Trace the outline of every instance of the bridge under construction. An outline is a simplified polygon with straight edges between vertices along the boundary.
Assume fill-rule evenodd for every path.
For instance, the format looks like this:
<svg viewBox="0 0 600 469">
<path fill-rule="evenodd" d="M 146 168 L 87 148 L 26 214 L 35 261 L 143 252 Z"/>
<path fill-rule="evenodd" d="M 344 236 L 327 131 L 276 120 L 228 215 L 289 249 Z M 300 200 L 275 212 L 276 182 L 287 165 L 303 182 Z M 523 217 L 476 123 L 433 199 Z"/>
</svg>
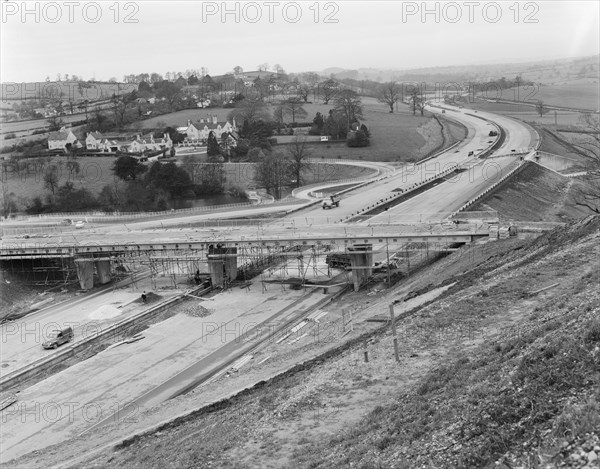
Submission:
<svg viewBox="0 0 600 469">
<path fill-rule="evenodd" d="M 149 266 L 152 279 L 165 275 L 171 277 L 174 285 L 182 275 L 190 279 L 198 272 L 210 277 L 213 286 L 226 286 L 234 280 L 247 280 L 267 269 L 297 269 L 297 277 L 304 280 L 309 269 L 323 268 L 323 260 L 327 254 L 342 253 L 348 256 L 351 264 L 349 270 L 355 291 L 361 287 L 372 273 L 374 266 L 374 255 L 381 252 L 388 265 L 391 258 L 408 257 L 410 252 L 446 252 L 489 236 L 489 230 L 469 224 L 441 226 L 421 225 L 354 225 L 350 228 L 343 225 L 324 225 L 298 229 L 292 226 L 280 226 L 275 224 L 255 230 L 247 226 L 242 229 L 223 228 L 191 229 L 156 232 L 150 231 L 129 232 L 111 236 L 115 241 L 106 244 L 106 235 L 92 234 L 81 241 L 36 242 L 16 239 L 2 244 L 0 259 L 3 269 L 20 274 L 33 283 L 52 284 L 79 282 L 82 289 L 89 290 L 96 284 L 106 284 L 116 277 L 126 276 L 137 270 L 137 264 Z"/>
</svg>

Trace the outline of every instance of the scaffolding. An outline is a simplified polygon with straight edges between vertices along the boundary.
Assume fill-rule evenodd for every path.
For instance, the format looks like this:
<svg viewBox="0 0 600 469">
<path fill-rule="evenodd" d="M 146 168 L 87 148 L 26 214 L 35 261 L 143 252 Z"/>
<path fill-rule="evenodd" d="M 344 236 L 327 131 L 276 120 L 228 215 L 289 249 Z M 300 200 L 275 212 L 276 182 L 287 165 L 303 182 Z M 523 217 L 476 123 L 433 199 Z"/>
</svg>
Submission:
<svg viewBox="0 0 600 469">
<path fill-rule="evenodd" d="M 127 249 L 99 254 L 86 254 L 93 259 L 96 255 L 109 256 L 112 266 L 112 279 L 131 278 L 135 287 L 136 273 L 143 269 L 148 269 L 153 289 L 158 288 L 158 278 L 168 278 L 170 288 L 178 288 L 183 283 L 193 283 L 199 274 L 205 277 L 209 276 L 208 257 L 214 247 L 225 249 L 224 253 L 215 255 L 224 259 L 232 255 L 236 260 L 237 276 L 230 280 L 245 283 L 258 276 L 263 285 L 275 277 L 283 280 L 292 278 L 304 285 L 310 277 L 329 278 L 340 274 L 325 261 L 328 254 L 349 254 L 353 244 L 344 240 L 308 241 L 289 241 L 258 243 L 254 242 L 241 242 L 204 245 L 196 243 L 193 248 L 191 244 L 170 244 L 162 249 Z M 55 254 L 17 255 L 0 259 L 2 269 L 19 276 L 27 283 L 48 285 L 67 284 L 78 281 L 74 260 L 81 256 L 71 253 Z M 412 265 L 417 265 L 440 253 L 455 249 L 451 242 L 445 240 L 412 242 L 400 239 L 395 243 L 388 238 L 370 241 L 373 254 L 384 260 L 387 270 L 406 275 L 410 274 Z M 376 268 L 380 261 L 373 266 L 356 267 L 369 269 Z M 234 247 L 236 252 L 227 253 L 227 249 Z M 347 282 L 350 274 L 346 272 Z"/>
</svg>

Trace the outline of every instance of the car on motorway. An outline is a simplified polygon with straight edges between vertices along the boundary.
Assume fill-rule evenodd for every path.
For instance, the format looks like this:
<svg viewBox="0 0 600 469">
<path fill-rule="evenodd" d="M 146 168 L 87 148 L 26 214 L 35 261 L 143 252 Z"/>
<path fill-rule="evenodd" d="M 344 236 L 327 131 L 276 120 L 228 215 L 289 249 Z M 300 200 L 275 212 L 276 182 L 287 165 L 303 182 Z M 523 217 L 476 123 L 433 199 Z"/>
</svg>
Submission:
<svg viewBox="0 0 600 469">
<path fill-rule="evenodd" d="M 47 340 L 42 343 L 43 349 L 55 349 L 59 346 L 72 340 L 74 337 L 73 329 L 71 327 L 67 327 L 59 330 L 55 330 L 48 334 Z"/>
</svg>

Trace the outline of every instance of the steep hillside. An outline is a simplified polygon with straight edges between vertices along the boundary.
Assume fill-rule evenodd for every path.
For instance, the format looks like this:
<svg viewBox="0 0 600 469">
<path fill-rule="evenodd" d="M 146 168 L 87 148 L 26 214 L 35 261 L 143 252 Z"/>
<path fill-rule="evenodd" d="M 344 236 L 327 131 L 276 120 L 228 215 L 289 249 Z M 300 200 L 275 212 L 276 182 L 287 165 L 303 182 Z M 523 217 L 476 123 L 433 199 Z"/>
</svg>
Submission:
<svg viewBox="0 0 600 469">
<path fill-rule="evenodd" d="M 474 211 L 497 210 L 501 220 L 530 221 L 554 221 L 563 222 L 589 214 L 583 208 L 575 205 L 574 192 L 578 183 L 576 179 L 567 178 L 534 163 L 526 163 L 526 167 L 473 205 L 467 210 Z"/>
<path fill-rule="evenodd" d="M 600 288 L 600 217 L 590 217 L 530 241 L 509 240 L 459 251 L 416 274 L 412 288 L 425 285 L 420 294 L 445 284 L 447 290 L 436 299 L 406 313 L 398 322 L 399 364 L 394 361 L 393 336 L 388 324 L 364 334 L 236 396 L 205 407 L 151 431 L 95 453 L 83 450 L 84 439 L 23 458 L 14 466 L 27 467 L 45 465 L 77 455 L 76 467 L 210 467 L 437 468 L 596 467 L 600 451 Z M 387 314 L 387 302 L 377 302 L 374 309 L 380 314 Z"/>
</svg>

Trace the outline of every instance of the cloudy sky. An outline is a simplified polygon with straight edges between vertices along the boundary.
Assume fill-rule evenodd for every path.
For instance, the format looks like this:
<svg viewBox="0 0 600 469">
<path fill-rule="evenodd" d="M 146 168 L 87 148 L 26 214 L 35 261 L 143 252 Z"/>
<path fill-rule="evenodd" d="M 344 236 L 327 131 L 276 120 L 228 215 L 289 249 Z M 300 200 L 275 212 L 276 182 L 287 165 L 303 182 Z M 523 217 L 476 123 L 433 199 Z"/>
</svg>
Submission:
<svg viewBox="0 0 600 469">
<path fill-rule="evenodd" d="M 65 73 L 102 80 L 129 74 L 176 71 L 206 67 L 213 76 L 226 73 L 238 64 L 246 70 L 256 70 L 258 63 L 281 64 L 287 72 L 319 71 L 328 67 L 402 69 L 421 67 L 548 59 L 599 54 L 599 1 L 488 1 L 459 2 L 349 1 L 320 2 L 312 1 L 203 2 L 197 1 L 162 1 L 102 2 L 73 0 L 50 2 L 2 2 L 1 47 L 1 81 L 6 82 L 39 81 Z"/>
</svg>

